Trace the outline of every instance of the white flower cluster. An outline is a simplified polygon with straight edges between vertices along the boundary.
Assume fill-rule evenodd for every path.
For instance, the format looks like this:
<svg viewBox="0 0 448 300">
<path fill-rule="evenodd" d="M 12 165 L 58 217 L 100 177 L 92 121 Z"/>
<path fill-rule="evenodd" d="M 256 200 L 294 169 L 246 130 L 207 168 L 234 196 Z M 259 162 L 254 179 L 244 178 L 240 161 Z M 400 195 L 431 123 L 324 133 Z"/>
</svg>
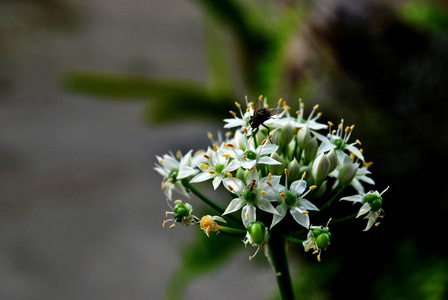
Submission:
<svg viewBox="0 0 448 300">
<path fill-rule="evenodd" d="M 241 221 L 246 229 L 251 222 L 262 221 L 271 231 L 281 225 L 284 219 L 289 231 L 293 231 L 291 226 L 309 230 L 311 226 L 310 216 L 328 207 L 341 193 L 344 189 L 351 186 L 358 195 L 337 199 L 364 203 L 358 216 L 369 213 L 367 230 L 382 213 L 381 201 L 365 200 L 364 184 L 374 185 L 374 181 L 368 176 L 370 163 L 365 162 L 362 150 L 357 147 L 361 144 L 358 140 L 350 142 L 354 126 L 344 126 L 343 119 L 336 127 L 330 122 L 325 124 L 318 122 L 322 114 L 317 112 L 318 106 L 314 106 L 307 118 L 304 113 L 304 105 L 300 100 L 300 109 L 293 115 L 288 105 L 281 98 L 276 109 L 269 109 L 261 96 L 256 104 L 246 101 L 246 109 L 236 102 L 239 114 L 231 111 L 232 118 L 226 119 L 224 128 L 233 130 L 225 134 L 225 139 L 215 140 L 207 150 L 185 153 L 169 154 L 159 157 L 155 170 L 163 176 L 162 189 L 169 200 L 173 200 L 173 190 L 189 198 L 193 184 L 210 180 L 215 190 L 222 186 L 234 196 L 220 214 L 224 216 L 241 210 Z M 382 196 L 377 191 L 376 196 Z"/>
</svg>

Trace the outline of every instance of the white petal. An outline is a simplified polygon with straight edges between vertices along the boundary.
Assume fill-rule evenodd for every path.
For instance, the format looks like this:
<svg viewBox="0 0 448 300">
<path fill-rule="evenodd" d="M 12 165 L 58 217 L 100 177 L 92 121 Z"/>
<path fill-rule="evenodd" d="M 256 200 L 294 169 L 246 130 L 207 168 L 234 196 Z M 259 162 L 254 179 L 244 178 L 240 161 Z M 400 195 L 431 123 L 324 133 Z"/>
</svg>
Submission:
<svg viewBox="0 0 448 300">
<path fill-rule="evenodd" d="M 319 210 L 314 204 L 309 201 L 305 199 L 301 199 L 300 202 L 307 210 L 313 211 L 317 211 Z"/>
<path fill-rule="evenodd" d="M 347 144 L 345 148 L 355 155 L 356 156 L 363 161 L 364 161 L 364 158 L 362 154 L 358 148 L 357 148 L 353 145 L 349 144 L 348 146 Z"/>
<path fill-rule="evenodd" d="M 357 215 L 357 219 L 360 215 L 361 216 L 369 212 L 371 207 L 369 203 L 365 203 L 360 209 Z"/>
<path fill-rule="evenodd" d="M 276 165 L 281 165 L 281 163 L 270 157 L 266 156 L 264 157 L 260 157 L 257 162 L 259 164 Z"/>
<path fill-rule="evenodd" d="M 262 145 L 257 148 L 258 152 L 257 150 L 258 155 L 262 156 L 260 155 L 270 154 L 278 149 L 278 146 L 273 144 L 269 144 L 265 145 Z"/>
<path fill-rule="evenodd" d="M 341 198 L 340 201 L 344 200 L 345 201 L 351 201 L 355 203 L 360 202 L 362 202 L 363 196 L 361 195 L 351 195 L 353 196 L 349 196 Z"/>
<path fill-rule="evenodd" d="M 299 196 L 300 195 L 305 191 L 305 190 L 307 186 L 306 181 L 305 181 L 301 179 L 293 182 L 290 187 L 291 190 L 295 190 Z"/>
<path fill-rule="evenodd" d="M 219 176 L 216 176 L 212 182 L 214 189 L 215 190 L 217 189 L 222 181 L 223 178 Z"/>
<path fill-rule="evenodd" d="M 190 181 L 190 183 L 196 183 L 205 181 L 210 179 L 213 178 L 213 175 L 207 172 L 202 172 L 193 177 Z"/>
<path fill-rule="evenodd" d="M 274 215 L 279 214 L 277 210 L 274 207 L 268 200 L 264 198 L 260 198 L 259 200 L 258 198 L 257 204 L 256 202 L 257 207 L 264 211 L 274 214 Z"/>
<path fill-rule="evenodd" d="M 245 206 L 244 206 L 242 210 L 242 214 L 241 215 L 244 226 L 247 227 L 248 224 L 252 222 L 256 221 L 256 209 L 253 205 L 249 205 L 249 204 Z"/>
<path fill-rule="evenodd" d="M 281 204 L 277 206 L 276 209 L 277 210 L 279 214 L 278 215 L 276 214 L 273 215 L 273 219 L 270 228 L 271 228 L 274 226 L 284 218 L 287 212 L 287 208 L 283 205 Z"/>
<path fill-rule="evenodd" d="M 242 208 L 245 204 L 245 202 L 240 198 L 234 198 L 230 203 L 223 214 L 223 215 L 231 213 L 236 211 Z"/>
<path fill-rule="evenodd" d="M 187 166 L 180 168 L 179 171 L 179 172 L 177 176 L 177 179 L 181 179 L 186 178 L 190 176 L 194 175 L 199 171 L 197 170 Z"/>
<path fill-rule="evenodd" d="M 309 228 L 309 218 L 308 214 L 302 214 L 302 212 L 296 207 L 294 207 L 290 209 L 290 212 L 293 217 L 296 221 L 297 223 L 305 227 L 305 228 Z"/>
<path fill-rule="evenodd" d="M 235 194 L 238 194 L 242 192 L 245 187 L 245 185 L 241 180 L 237 178 L 231 177 L 232 178 L 227 178 L 223 179 L 223 185 L 231 192 Z"/>
</svg>

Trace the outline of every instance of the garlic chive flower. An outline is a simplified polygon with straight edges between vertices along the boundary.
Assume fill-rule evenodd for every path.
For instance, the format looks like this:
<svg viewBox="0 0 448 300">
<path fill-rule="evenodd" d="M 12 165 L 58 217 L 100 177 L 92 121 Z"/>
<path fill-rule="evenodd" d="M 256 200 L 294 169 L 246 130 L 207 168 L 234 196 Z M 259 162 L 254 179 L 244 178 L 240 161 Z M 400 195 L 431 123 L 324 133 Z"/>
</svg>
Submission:
<svg viewBox="0 0 448 300">
<path fill-rule="evenodd" d="M 219 225 L 215 222 L 217 221 L 226 223 L 226 222 L 223 218 L 219 216 L 214 216 L 206 215 L 201 218 L 201 219 L 199 223 L 200 224 L 200 228 L 204 231 L 208 238 L 209 236 L 210 238 L 210 232 L 213 231 L 217 234 L 218 232 L 219 234 Z"/>
<path fill-rule="evenodd" d="M 194 175 L 199 171 L 193 167 L 194 162 L 191 155 L 192 151 L 191 149 L 184 157 L 180 152 L 177 152 L 175 156 L 171 154 L 166 154 L 162 157 L 156 156 L 159 163 L 154 169 L 161 175 L 163 176 L 162 187 L 166 197 L 170 200 L 172 200 L 172 192 L 173 190 L 189 198 L 189 194 L 185 188 L 182 184 L 180 180 Z"/>
<path fill-rule="evenodd" d="M 232 193 L 239 197 L 233 199 L 227 207 L 223 215 L 225 215 L 242 209 L 241 217 L 245 228 L 250 223 L 256 221 L 256 207 L 264 211 L 275 215 L 279 214 L 270 202 L 274 200 L 276 196 L 275 189 L 279 184 L 280 176 L 276 176 L 270 175 L 261 179 L 258 179 L 258 173 L 255 169 L 248 173 L 247 184 L 238 178 L 232 177 L 225 178 L 223 181 L 223 185 Z"/>
<path fill-rule="evenodd" d="M 326 249 L 330 243 L 331 234 L 328 227 L 328 223 L 332 220 L 330 219 L 327 223 L 326 227 L 320 226 L 311 226 L 307 235 L 307 240 L 302 243 L 304 247 L 305 252 L 307 252 L 311 249 L 314 249 L 313 254 L 317 254 L 317 260 L 321 263 L 321 254 L 322 250 L 326 250 Z"/>
<path fill-rule="evenodd" d="M 235 164 L 229 165 L 230 161 L 230 156 L 224 153 L 221 149 L 217 149 L 214 146 L 214 149 L 209 149 L 206 154 L 203 155 L 206 161 L 199 164 L 198 167 L 202 171 L 191 179 L 190 183 L 196 183 L 205 181 L 211 179 L 213 179 L 212 183 L 215 190 L 216 190 L 226 176 L 227 172 L 235 171 L 239 166 Z"/>
<path fill-rule="evenodd" d="M 324 152 L 324 153 L 333 149 L 335 149 L 339 160 L 341 162 L 346 154 L 343 150 L 346 150 L 352 153 L 362 161 L 364 161 L 363 155 L 359 149 L 354 146 L 362 144 L 357 139 L 356 142 L 349 144 L 348 141 L 350 139 L 352 132 L 354 128 L 354 125 L 344 127 L 344 120 L 342 119 L 336 130 L 332 130 L 333 123 L 329 122 L 329 132 L 326 139 L 321 135 L 315 136 L 320 139 L 322 143 L 319 147 L 318 154 Z"/>
<path fill-rule="evenodd" d="M 279 203 L 276 207 L 278 214 L 274 215 L 270 228 L 271 228 L 281 221 L 286 215 L 288 210 L 292 216 L 297 223 L 306 228 L 308 228 L 310 224 L 309 216 L 308 215 L 309 211 L 318 211 L 318 208 L 304 197 L 317 186 L 312 186 L 305 192 L 307 185 L 306 181 L 304 180 L 305 172 L 301 179 L 293 182 L 288 189 L 287 184 L 280 193 L 278 198 Z M 285 173 L 288 173 L 287 169 Z"/>
<path fill-rule="evenodd" d="M 244 151 L 240 149 L 235 148 L 233 144 L 226 144 L 225 154 L 233 158 L 233 160 L 228 167 L 236 169 L 240 167 L 248 170 L 253 169 L 256 165 L 260 164 L 273 165 L 281 165 L 281 163 L 274 159 L 268 156 L 277 150 L 279 146 L 272 144 L 268 143 L 268 140 L 264 139 L 261 143 L 255 150 L 253 145 L 248 143 L 248 148 Z"/>
<path fill-rule="evenodd" d="M 165 226 L 167 222 L 173 222 L 168 228 L 174 228 L 177 221 L 182 224 L 188 226 L 196 223 L 200 220 L 196 216 L 192 215 L 193 210 L 192 206 L 188 203 L 184 203 L 180 200 L 174 200 L 174 208 L 170 205 L 167 198 L 167 203 L 169 207 L 170 207 L 172 211 L 167 211 L 165 215 L 168 218 L 169 215 L 173 215 L 173 217 L 168 219 L 164 220 L 162 227 L 166 227 Z"/>
<path fill-rule="evenodd" d="M 382 195 L 387 191 L 389 186 L 380 193 L 377 191 L 371 191 L 366 194 L 359 194 L 351 196 L 341 198 L 340 200 L 350 201 L 354 203 L 361 203 L 363 204 L 360 209 L 357 215 L 357 218 L 363 215 L 367 214 L 364 219 L 368 219 L 367 227 L 363 230 L 365 231 L 369 230 L 374 223 L 376 226 L 380 223 L 375 223 L 378 218 L 382 218 L 382 214 L 384 214 L 384 210 L 382 208 Z"/>
<path fill-rule="evenodd" d="M 245 128 L 250 128 L 250 124 L 249 123 L 250 119 L 254 112 L 253 106 L 252 102 L 248 102 L 247 97 L 246 98 L 246 103 L 247 109 L 243 112 L 241 106 L 242 105 L 237 102 L 235 102 L 240 114 L 239 118 L 236 113 L 234 111 L 230 111 L 230 114 L 234 117 L 229 119 L 224 119 L 224 120 L 227 124 L 224 125 L 224 128 L 232 128 L 239 127 L 240 129 Z"/>
</svg>

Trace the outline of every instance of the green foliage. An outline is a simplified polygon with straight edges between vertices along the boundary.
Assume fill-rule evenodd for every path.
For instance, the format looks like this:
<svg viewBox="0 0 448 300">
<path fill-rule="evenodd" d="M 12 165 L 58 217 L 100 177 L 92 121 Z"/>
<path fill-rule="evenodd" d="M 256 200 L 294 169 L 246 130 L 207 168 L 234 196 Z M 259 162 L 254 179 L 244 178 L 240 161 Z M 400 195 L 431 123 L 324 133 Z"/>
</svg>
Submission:
<svg viewBox="0 0 448 300">
<path fill-rule="evenodd" d="M 404 240 L 397 249 L 393 261 L 388 264 L 376 284 L 375 289 L 376 299 L 418 299 L 437 300 L 445 299 L 448 294 L 448 259 L 435 256 L 424 256 L 420 253 L 418 253 L 417 248 L 413 240 Z"/>
<path fill-rule="evenodd" d="M 403 20 L 413 25 L 418 28 L 432 32 L 448 34 L 448 11 L 439 5 L 422 1 L 408 1 L 404 3 L 399 11 L 399 13 Z"/>
<path fill-rule="evenodd" d="M 201 230 L 197 230 L 196 239 L 183 247 L 181 254 L 181 264 L 179 267 L 173 274 L 166 289 L 166 293 L 164 299 L 170 300 L 181 299 L 186 287 L 196 278 L 203 275 L 224 264 L 229 257 L 233 254 L 235 250 L 241 246 L 241 241 L 232 236 L 221 234 L 217 235 L 212 233 L 209 239 Z"/>
</svg>

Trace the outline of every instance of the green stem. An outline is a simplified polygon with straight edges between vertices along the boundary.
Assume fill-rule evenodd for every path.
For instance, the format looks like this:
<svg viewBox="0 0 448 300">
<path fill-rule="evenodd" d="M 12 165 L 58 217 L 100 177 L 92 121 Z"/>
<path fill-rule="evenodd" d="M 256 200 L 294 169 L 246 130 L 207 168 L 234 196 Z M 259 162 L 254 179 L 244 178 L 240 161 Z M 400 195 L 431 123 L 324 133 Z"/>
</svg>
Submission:
<svg viewBox="0 0 448 300">
<path fill-rule="evenodd" d="M 356 217 L 358 213 L 354 213 L 354 214 L 341 218 L 337 219 L 331 221 L 331 224 L 343 222 L 351 219 L 356 218 Z"/>
<path fill-rule="evenodd" d="M 217 211 L 221 214 L 223 214 L 225 210 L 221 207 L 209 199 L 200 192 L 188 182 L 188 178 L 187 180 L 186 178 L 181 181 L 183 185 L 204 202 L 211 207 Z"/>
<path fill-rule="evenodd" d="M 245 236 L 247 232 L 248 231 L 239 229 L 223 226 L 218 225 L 218 230 L 219 230 L 224 233 L 228 233 L 228 234 L 241 236 L 241 235 Z"/>
<path fill-rule="evenodd" d="M 286 241 L 282 236 L 278 236 L 272 233 L 268 243 L 269 253 L 273 267 L 275 271 L 278 286 L 281 297 L 284 300 L 288 300 L 295 299 L 294 296 L 290 274 L 286 252 Z"/>
<path fill-rule="evenodd" d="M 344 190 L 346 186 L 338 186 L 336 189 L 336 193 L 324 204 L 319 208 L 319 211 L 323 210 L 325 208 L 331 204 Z"/>
</svg>

